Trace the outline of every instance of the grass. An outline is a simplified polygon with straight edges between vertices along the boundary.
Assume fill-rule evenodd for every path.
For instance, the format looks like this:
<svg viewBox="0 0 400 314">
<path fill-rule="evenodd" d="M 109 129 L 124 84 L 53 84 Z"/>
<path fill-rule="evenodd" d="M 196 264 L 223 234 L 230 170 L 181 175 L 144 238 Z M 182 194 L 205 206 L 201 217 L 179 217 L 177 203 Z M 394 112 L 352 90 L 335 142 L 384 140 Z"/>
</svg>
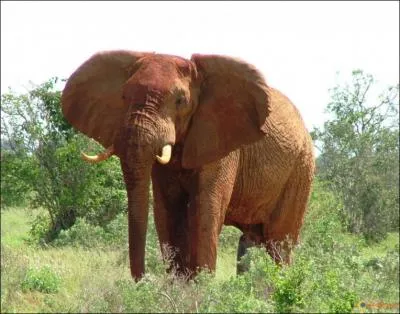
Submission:
<svg viewBox="0 0 400 314">
<path fill-rule="evenodd" d="M 308 312 L 322 312 L 375 311 L 397 312 L 398 309 L 383 309 L 360 308 L 355 305 L 362 301 L 366 303 L 398 303 L 398 252 L 399 239 L 397 233 L 392 233 L 382 242 L 368 246 L 355 235 L 342 234 L 339 242 L 334 243 L 332 251 L 325 251 L 330 244 L 321 247 L 303 244 L 295 253 L 295 264 L 290 267 L 277 268 L 263 255 L 256 252 L 252 259 L 251 271 L 244 276 L 236 277 L 236 248 L 238 232 L 229 227 L 223 229 L 218 253 L 217 270 L 214 279 L 206 274 L 200 276 L 197 283 L 185 283 L 165 274 L 162 267 L 154 267 L 160 260 L 152 259 L 152 268 L 144 280 L 137 284 L 131 280 L 127 256 L 127 248 L 88 248 L 66 245 L 59 247 L 35 247 L 26 242 L 32 216 L 28 210 L 15 208 L 1 212 L 1 273 L 1 312 L 176 312 Z"/>
<path fill-rule="evenodd" d="M 30 220 L 29 216 L 26 210 L 20 209 L 11 209 L 7 210 L 1 210 L 1 242 L 9 246 L 14 247 L 20 247 L 24 245 L 24 241 L 28 235 L 28 232 L 30 228 L 29 224 Z"/>
<path fill-rule="evenodd" d="M 382 257 L 386 255 L 388 251 L 395 250 L 396 248 L 396 244 L 398 247 L 399 243 L 399 233 L 393 233 L 388 233 L 387 237 L 385 239 L 378 243 L 376 243 L 372 245 L 366 246 L 363 248 L 362 255 L 364 258 L 367 258 Z"/>
<path fill-rule="evenodd" d="M 9 209 L 1 213 L 1 222 L 2 270 L 2 308 L 8 312 L 34 312 L 49 311 L 54 304 L 68 311 L 71 304 L 76 304 L 76 300 L 82 298 L 82 287 L 89 284 L 95 278 L 96 282 L 112 281 L 112 277 L 130 279 L 129 269 L 124 265 L 120 265 L 121 253 L 117 251 L 108 251 L 93 249 L 85 249 L 77 247 L 49 248 L 40 248 L 29 246 L 25 241 L 28 237 L 30 217 L 26 209 Z M 23 279 L 29 269 L 40 269 L 46 266 L 63 279 L 57 295 L 44 294 L 37 291 L 18 292 L 20 286 L 13 282 L 12 277 Z M 15 294 L 13 289 L 17 290 Z"/>
<path fill-rule="evenodd" d="M 32 216 L 27 209 L 13 208 L 1 212 L 2 280 L 2 311 L 13 312 L 72 311 L 85 311 L 85 309 L 93 309 L 94 298 L 108 290 L 112 290 L 116 281 L 132 281 L 127 260 L 126 251 L 118 249 L 112 250 L 64 246 L 59 248 L 55 247 L 40 248 L 29 245 L 26 241 L 29 236 L 30 224 Z M 48 294 L 37 291 L 22 291 L 20 286 L 30 269 L 39 270 L 46 266 L 63 280 L 56 294 Z M 218 269 L 215 276 L 219 280 L 225 280 L 236 273 L 236 253 L 232 252 L 221 252 L 218 257 Z"/>
<path fill-rule="evenodd" d="M 231 277 L 236 275 L 236 251 L 232 250 L 228 250 L 222 251 L 222 250 L 218 252 L 217 259 L 217 268 L 215 278 L 216 276 L 216 280 L 221 280 L 221 281 L 229 279 Z"/>
<path fill-rule="evenodd" d="M 62 279 L 58 293 L 54 295 L 38 293 L 37 291 L 28 291 L 24 293 L 20 293 L 14 298 L 3 300 L 3 290 L 2 293 L 2 304 L 4 300 L 9 311 L 16 312 L 37 312 L 48 311 L 52 309 L 51 304 L 57 304 L 57 308 L 69 311 L 72 305 L 79 307 L 77 300 L 85 300 L 85 292 L 89 289 L 93 288 L 93 284 L 97 285 L 104 288 L 116 278 L 129 280 L 130 276 L 129 269 L 124 265 L 119 265 L 120 252 L 108 252 L 92 249 L 88 250 L 77 248 L 63 248 L 61 249 L 53 248 L 42 250 L 26 247 L 23 249 L 13 250 L 12 254 L 6 251 L 11 249 L 5 244 L 2 248 L 4 254 L 9 256 L 10 260 L 5 262 L 8 272 L 3 274 L 2 282 L 6 287 L 9 276 L 23 277 L 18 274 L 31 268 L 36 269 L 41 269 L 44 265 L 50 269 Z M 15 284 L 13 288 L 19 289 Z"/>
</svg>

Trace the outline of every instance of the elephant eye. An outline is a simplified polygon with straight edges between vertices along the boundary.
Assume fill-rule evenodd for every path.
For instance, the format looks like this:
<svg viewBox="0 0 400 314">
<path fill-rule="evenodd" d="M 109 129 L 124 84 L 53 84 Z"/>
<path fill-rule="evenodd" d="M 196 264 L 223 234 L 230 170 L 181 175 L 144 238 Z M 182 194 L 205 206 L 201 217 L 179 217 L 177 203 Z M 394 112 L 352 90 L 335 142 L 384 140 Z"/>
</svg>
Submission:
<svg viewBox="0 0 400 314">
<path fill-rule="evenodd" d="M 186 104 L 186 99 L 182 94 L 180 97 L 179 95 L 177 99 L 176 100 L 176 104 L 178 107 L 182 105 Z"/>
<path fill-rule="evenodd" d="M 145 108 L 145 103 L 143 102 L 138 102 L 140 103 L 135 103 L 134 106 L 136 110 L 141 110 Z"/>
</svg>

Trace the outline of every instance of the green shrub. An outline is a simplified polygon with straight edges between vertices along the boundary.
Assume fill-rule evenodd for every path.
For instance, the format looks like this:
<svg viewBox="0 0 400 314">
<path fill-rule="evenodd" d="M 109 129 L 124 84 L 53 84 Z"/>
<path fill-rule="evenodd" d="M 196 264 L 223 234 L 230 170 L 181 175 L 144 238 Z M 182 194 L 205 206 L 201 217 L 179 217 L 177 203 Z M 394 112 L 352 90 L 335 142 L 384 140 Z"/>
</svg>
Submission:
<svg viewBox="0 0 400 314">
<path fill-rule="evenodd" d="M 151 281 L 147 278 L 134 285 L 131 280 L 122 280 L 117 282 L 116 285 L 118 289 L 122 296 L 124 311 L 125 312 L 144 313 L 149 311 L 149 304 L 154 312 L 159 312 L 159 307 L 158 306 L 161 302 L 161 297 L 158 293 L 159 287 Z"/>
<path fill-rule="evenodd" d="M 295 302 L 303 311 L 346 312 L 351 312 L 359 298 L 356 293 L 356 284 L 362 269 L 360 258 L 361 249 L 365 243 L 357 238 L 346 235 L 340 213 L 342 204 L 338 197 L 328 190 L 322 182 L 315 180 L 308 211 L 302 231 L 300 244 L 295 250 L 293 265 L 288 269 L 289 277 L 295 279 L 294 288 L 302 279 L 301 288 L 301 302 Z"/>
<path fill-rule="evenodd" d="M 52 244 L 56 246 L 65 246 L 69 245 L 74 246 L 79 246 L 87 248 L 110 248 L 125 247 L 128 240 L 127 228 L 128 230 L 126 213 L 121 213 L 113 220 L 103 227 L 91 224 L 84 218 L 77 218 L 76 223 L 70 228 L 66 230 L 62 230 Z"/>
<path fill-rule="evenodd" d="M 115 247 L 125 247 L 128 242 L 128 223 L 127 216 L 126 212 L 121 212 L 116 217 L 103 227 L 104 231 L 104 240 L 106 243 Z"/>
<path fill-rule="evenodd" d="M 72 227 L 66 230 L 62 230 L 56 239 L 53 241 L 53 245 L 58 246 L 64 246 L 68 245 L 75 246 L 81 246 L 86 248 L 90 248 L 102 246 L 104 243 L 105 236 L 105 232 L 103 228 L 98 226 L 92 225 L 86 222 L 85 218 L 78 218 L 75 223 Z"/>
<path fill-rule="evenodd" d="M 71 136 L 69 142 L 60 147 L 50 147 L 42 148 L 38 163 L 44 163 L 37 172 L 36 188 L 41 190 L 36 193 L 34 206 L 41 206 L 47 210 L 51 222 L 45 241 L 49 242 L 58 236 L 60 231 L 70 228 L 75 222 L 77 218 L 86 218 L 86 221 L 94 225 L 105 226 L 120 213 L 126 211 L 126 193 L 118 160 L 113 159 L 97 165 L 90 165 L 81 160 L 79 152 L 88 150 L 93 144 L 81 135 Z"/>
<path fill-rule="evenodd" d="M 61 278 L 48 266 L 43 267 L 38 269 L 34 268 L 29 268 L 26 274 L 24 279 L 21 284 L 22 291 L 37 291 L 45 293 L 55 293 L 59 291 L 60 286 L 61 282 Z"/>
<path fill-rule="evenodd" d="M 205 292 L 201 299 L 200 308 L 202 312 L 225 312 L 232 313 L 255 312 L 270 312 L 273 308 L 272 304 L 268 303 L 266 299 L 258 295 L 253 286 L 253 282 L 249 276 L 239 276 L 237 277 L 232 277 L 227 281 L 223 282 L 220 284 L 210 284 L 208 289 Z"/>
<path fill-rule="evenodd" d="M 46 212 L 40 211 L 34 218 L 31 224 L 31 227 L 29 231 L 28 243 L 35 245 L 36 244 L 42 244 L 47 242 L 52 237 L 49 233 L 49 230 L 51 230 L 51 221 L 49 216 Z"/>
<path fill-rule="evenodd" d="M 337 239 L 344 231 L 344 229 L 340 214 L 342 206 L 340 199 L 335 194 L 330 191 L 325 183 L 317 179 L 314 181 L 308 209 L 304 223 L 301 232 L 301 240 L 309 246 L 318 247 L 326 251 L 332 249 Z"/>
<path fill-rule="evenodd" d="M 280 275 L 276 279 L 274 283 L 275 287 L 272 297 L 275 303 L 275 307 L 277 312 L 282 312 L 286 313 L 291 312 L 295 308 L 302 308 L 304 304 L 304 299 L 302 287 L 303 284 L 306 279 L 306 276 L 310 276 L 309 270 L 303 267 L 296 265 L 296 267 L 282 269 Z"/>
<path fill-rule="evenodd" d="M 223 226 L 222 230 L 219 236 L 219 248 L 223 250 L 232 250 L 236 251 L 237 248 L 240 235 L 242 234 L 240 230 L 235 227 L 231 226 Z"/>
</svg>

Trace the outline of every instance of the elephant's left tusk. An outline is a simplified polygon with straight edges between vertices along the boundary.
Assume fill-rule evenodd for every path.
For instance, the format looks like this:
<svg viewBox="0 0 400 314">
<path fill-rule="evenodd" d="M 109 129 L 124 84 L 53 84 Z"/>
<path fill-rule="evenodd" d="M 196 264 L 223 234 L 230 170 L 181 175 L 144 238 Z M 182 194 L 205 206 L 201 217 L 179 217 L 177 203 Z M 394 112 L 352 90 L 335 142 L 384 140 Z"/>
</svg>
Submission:
<svg viewBox="0 0 400 314">
<path fill-rule="evenodd" d="M 90 163 L 98 163 L 107 159 L 113 155 L 114 153 L 114 148 L 112 144 L 109 148 L 108 148 L 103 152 L 93 156 L 90 156 L 82 152 L 81 153 L 82 158 L 86 161 Z"/>
<path fill-rule="evenodd" d="M 162 149 L 162 155 L 161 157 L 157 155 L 156 156 L 157 161 L 161 164 L 167 164 L 170 160 L 171 159 L 172 147 L 169 143 L 168 145 L 165 145 Z"/>
</svg>

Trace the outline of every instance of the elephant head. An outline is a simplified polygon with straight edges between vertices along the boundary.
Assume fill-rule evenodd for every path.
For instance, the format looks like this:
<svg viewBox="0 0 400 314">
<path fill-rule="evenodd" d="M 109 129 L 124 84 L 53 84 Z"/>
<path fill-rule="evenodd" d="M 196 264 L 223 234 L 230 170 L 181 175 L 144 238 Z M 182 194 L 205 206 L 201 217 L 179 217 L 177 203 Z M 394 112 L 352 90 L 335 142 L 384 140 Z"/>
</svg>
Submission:
<svg viewBox="0 0 400 314">
<path fill-rule="evenodd" d="M 99 162 L 114 154 L 120 158 L 128 195 L 129 247 L 131 271 L 133 278 L 140 278 L 144 272 L 144 255 L 148 210 L 148 191 L 153 163 L 158 162 L 167 167 L 172 155 L 182 169 L 193 169 L 217 160 L 243 145 L 251 143 L 261 138 L 264 132 L 264 125 L 269 112 L 268 88 L 261 74 L 252 66 L 242 61 L 232 58 L 214 55 L 195 55 L 189 60 L 174 56 L 151 53 L 142 53 L 126 51 L 110 51 L 96 54 L 86 61 L 70 76 L 62 95 L 62 110 L 67 120 L 77 129 L 100 143 L 107 150 L 96 156 L 83 156 L 89 162 Z M 182 147 L 178 154 L 173 147 Z"/>
</svg>

